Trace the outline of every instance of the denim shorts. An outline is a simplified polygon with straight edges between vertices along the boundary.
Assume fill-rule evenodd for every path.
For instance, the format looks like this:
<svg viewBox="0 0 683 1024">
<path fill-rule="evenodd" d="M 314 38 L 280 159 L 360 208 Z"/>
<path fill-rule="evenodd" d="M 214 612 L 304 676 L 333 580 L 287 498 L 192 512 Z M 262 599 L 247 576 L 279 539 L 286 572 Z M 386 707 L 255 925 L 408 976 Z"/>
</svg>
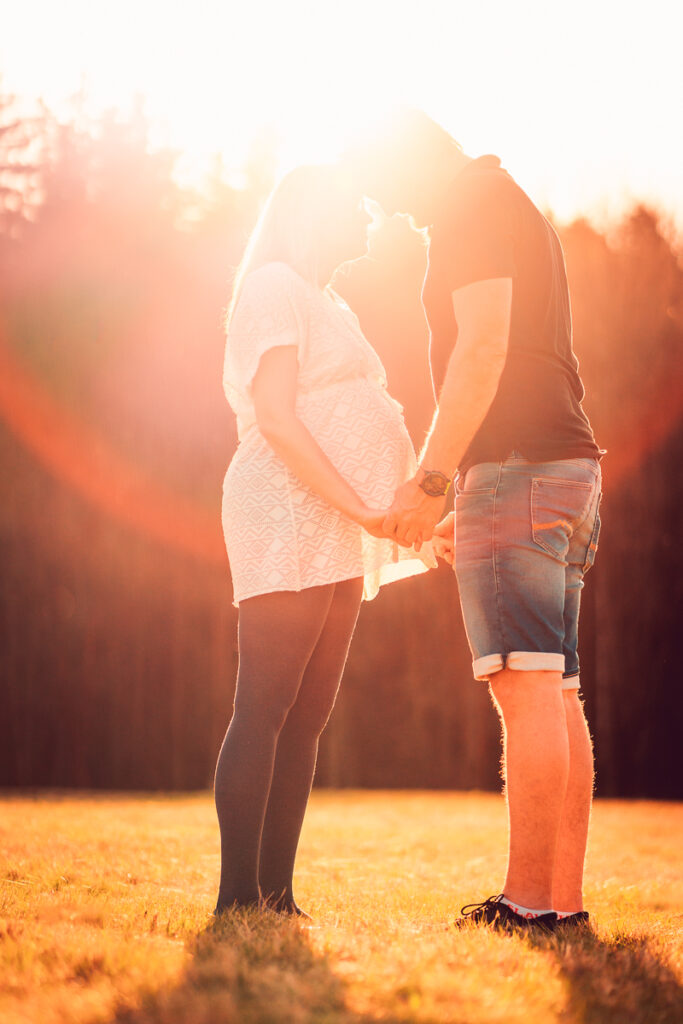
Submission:
<svg viewBox="0 0 683 1024">
<path fill-rule="evenodd" d="M 598 459 L 580 458 L 533 464 L 514 452 L 502 463 L 478 463 L 455 481 L 455 566 L 466 632 L 472 653 L 474 678 L 484 680 L 503 668 L 525 671 L 548 670 L 563 674 L 563 689 L 579 689 L 578 628 L 580 598 L 584 575 L 594 562 L 600 528 L 601 469 Z"/>
</svg>

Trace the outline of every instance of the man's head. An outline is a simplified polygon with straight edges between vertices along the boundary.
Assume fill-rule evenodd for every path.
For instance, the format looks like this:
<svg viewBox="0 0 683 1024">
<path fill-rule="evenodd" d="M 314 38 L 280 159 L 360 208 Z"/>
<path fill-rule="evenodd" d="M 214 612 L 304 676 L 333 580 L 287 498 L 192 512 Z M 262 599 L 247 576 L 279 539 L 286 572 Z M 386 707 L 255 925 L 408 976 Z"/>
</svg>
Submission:
<svg viewBox="0 0 683 1024">
<path fill-rule="evenodd" d="M 378 202 L 389 216 L 398 213 L 409 213 L 419 227 L 429 225 L 441 194 L 448 182 L 469 159 L 449 133 L 422 111 L 414 108 L 402 108 L 376 125 L 371 135 L 349 147 L 343 158 L 343 162 L 354 177 L 356 185 L 365 195 Z"/>
</svg>

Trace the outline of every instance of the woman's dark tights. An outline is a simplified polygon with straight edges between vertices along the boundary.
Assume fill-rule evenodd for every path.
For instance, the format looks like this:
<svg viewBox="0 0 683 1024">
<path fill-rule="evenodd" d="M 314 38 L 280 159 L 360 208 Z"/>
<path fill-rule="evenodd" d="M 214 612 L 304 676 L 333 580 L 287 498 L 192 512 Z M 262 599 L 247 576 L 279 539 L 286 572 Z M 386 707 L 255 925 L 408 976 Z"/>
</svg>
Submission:
<svg viewBox="0 0 683 1024">
<path fill-rule="evenodd" d="M 239 612 L 239 665 L 234 713 L 220 751 L 215 774 L 215 799 L 221 835 L 221 875 L 216 912 L 233 905 L 247 905 L 265 897 L 278 909 L 295 911 L 292 878 L 297 846 L 314 774 L 319 738 L 333 708 L 358 613 L 362 592 L 362 578 L 293 592 L 278 592 L 241 601 Z"/>
</svg>

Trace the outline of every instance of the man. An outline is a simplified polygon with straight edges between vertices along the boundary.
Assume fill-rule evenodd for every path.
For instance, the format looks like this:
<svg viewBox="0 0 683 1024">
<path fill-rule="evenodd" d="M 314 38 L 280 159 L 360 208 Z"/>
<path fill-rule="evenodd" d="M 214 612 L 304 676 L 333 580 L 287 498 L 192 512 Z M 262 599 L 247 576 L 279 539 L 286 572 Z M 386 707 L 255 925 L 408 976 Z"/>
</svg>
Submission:
<svg viewBox="0 0 683 1024">
<path fill-rule="evenodd" d="M 594 560 L 599 530 L 600 452 L 581 404 L 584 393 L 572 347 L 570 307 L 563 253 L 556 232 L 493 155 L 472 160 L 440 126 L 418 111 L 406 111 L 364 150 L 366 191 L 389 214 L 404 212 L 429 233 L 429 260 L 422 296 L 430 331 L 430 361 L 437 407 L 416 476 L 400 488 L 383 527 L 404 546 L 434 538 L 436 549 L 452 562 L 455 518 L 455 567 L 475 679 L 487 681 L 503 725 L 504 770 L 509 818 L 508 870 L 500 895 L 463 909 L 464 918 L 507 930 L 517 927 L 554 928 L 559 920 L 571 925 L 588 922 L 582 899 L 582 879 L 593 786 L 592 746 L 580 699 L 577 630 L 582 577 Z M 439 523 L 448 486 L 456 470 L 455 512 Z"/>
</svg>

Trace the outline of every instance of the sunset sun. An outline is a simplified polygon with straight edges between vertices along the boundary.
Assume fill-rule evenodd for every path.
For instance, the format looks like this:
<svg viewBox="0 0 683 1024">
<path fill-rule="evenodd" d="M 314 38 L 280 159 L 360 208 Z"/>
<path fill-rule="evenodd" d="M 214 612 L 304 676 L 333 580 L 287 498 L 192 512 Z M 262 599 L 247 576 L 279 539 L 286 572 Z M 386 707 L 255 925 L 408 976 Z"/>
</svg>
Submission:
<svg viewBox="0 0 683 1024">
<path fill-rule="evenodd" d="M 180 152 L 179 172 L 189 180 L 199 181 L 217 152 L 235 175 L 259 137 L 274 145 L 280 172 L 297 163 L 331 159 L 346 139 L 381 111 L 400 102 L 420 106 L 442 123 L 470 153 L 501 152 L 507 165 L 540 202 L 566 219 L 584 211 L 600 217 L 618 212 L 636 196 L 669 207 L 683 224 L 680 190 L 683 150 L 680 132 L 659 130 L 668 98 L 680 93 L 678 42 L 683 15 L 668 3 L 649 4 L 646 18 L 627 7 L 579 0 L 569 13 L 535 0 L 512 5 L 492 0 L 477 5 L 439 2 L 425 5 L 418 16 L 414 5 L 354 0 L 343 6 L 307 0 L 285 5 L 263 1 L 241 4 L 202 0 L 195 5 L 123 2 L 114 5 L 73 0 L 64 6 L 28 1 L 6 15 L 0 45 L 5 88 L 27 96 L 41 96 L 64 117 L 73 106 L 68 99 L 79 91 L 88 109 L 129 108 L 135 96 L 141 97 L 150 120 L 154 145 L 170 145 Z M 638 53 L 639 75 L 632 74 L 634 48 Z M 39 35 L 29 30 L 38 17 L 42 26 Z M 666 8 L 666 25 L 656 16 Z M 30 33 L 31 47 L 19 45 Z"/>
</svg>

